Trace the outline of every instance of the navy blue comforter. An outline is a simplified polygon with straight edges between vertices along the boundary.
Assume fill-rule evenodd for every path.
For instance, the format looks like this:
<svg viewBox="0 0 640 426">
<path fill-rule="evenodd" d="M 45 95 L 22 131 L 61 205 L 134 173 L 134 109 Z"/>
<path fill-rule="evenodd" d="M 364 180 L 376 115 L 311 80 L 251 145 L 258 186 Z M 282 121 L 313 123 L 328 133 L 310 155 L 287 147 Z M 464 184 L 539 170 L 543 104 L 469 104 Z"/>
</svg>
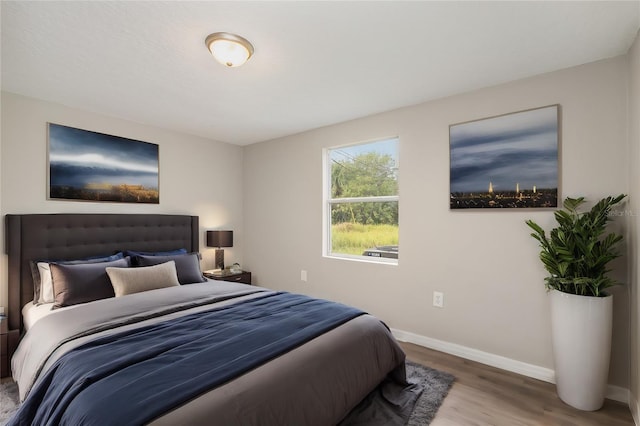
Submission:
<svg viewBox="0 0 640 426">
<path fill-rule="evenodd" d="M 126 425 L 144 424 L 199 395 L 240 375 L 362 314 L 360 310 L 340 304 L 287 293 L 271 293 L 266 296 L 144 327 L 96 339 L 65 354 L 47 371 L 8 425 Z"/>
</svg>

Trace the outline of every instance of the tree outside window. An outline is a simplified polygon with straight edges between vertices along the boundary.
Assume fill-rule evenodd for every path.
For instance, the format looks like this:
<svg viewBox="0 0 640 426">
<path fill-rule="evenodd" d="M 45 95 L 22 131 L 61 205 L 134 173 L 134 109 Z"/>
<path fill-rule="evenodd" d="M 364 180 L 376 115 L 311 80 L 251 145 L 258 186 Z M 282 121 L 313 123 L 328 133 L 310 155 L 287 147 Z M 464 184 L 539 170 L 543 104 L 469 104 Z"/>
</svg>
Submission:
<svg viewBox="0 0 640 426">
<path fill-rule="evenodd" d="M 373 259 L 393 263 L 398 260 L 398 232 L 399 228 L 398 215 L 399 202 L 398 197 L 398 138 L 393 138 L 374 142 L 335 148 L 327 150 L 326 175 L 328 182 L 325 196 L 327 204 L 328 241 L 327 250 L 329 256 Z"/>
</svg>

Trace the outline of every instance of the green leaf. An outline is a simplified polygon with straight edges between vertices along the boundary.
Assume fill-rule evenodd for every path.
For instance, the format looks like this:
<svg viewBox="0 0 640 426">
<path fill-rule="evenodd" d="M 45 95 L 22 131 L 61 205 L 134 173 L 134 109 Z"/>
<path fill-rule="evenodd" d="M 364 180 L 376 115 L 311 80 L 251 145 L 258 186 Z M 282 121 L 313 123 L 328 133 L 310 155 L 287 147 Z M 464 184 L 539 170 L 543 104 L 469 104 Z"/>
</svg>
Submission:
<svg viewBox="0 0 640 426">
<path fill-rule="evenodd" d="M 607 275 L 610 271 L 607 267 L 608 263 L 621 255 L 616 248 L 623 238 L 621 234 L 611 233 L 605 235 L 607 225 L 611 218 L 610 212 L 613 207 L 624 200 L 626 194 L 621 194 L 615 197 L 607 197 L 600 200 L 588 211 L 584 212 L 579 210 L 586 202 L 584 197 L 573 198 L 567 197 L 563 203 L 563 209 L 553 212 L 558 226 L 549 231 L 548 237 L 543 228 L 530 219 L 525 222 L 533 231 L 530 235 L 540 243 L 540 260 L 550 275 L 545 280 L 546 289 L 556 289 L 568 293 L 600 297 L 606 289 L 619 283 Z"/>
</svg>

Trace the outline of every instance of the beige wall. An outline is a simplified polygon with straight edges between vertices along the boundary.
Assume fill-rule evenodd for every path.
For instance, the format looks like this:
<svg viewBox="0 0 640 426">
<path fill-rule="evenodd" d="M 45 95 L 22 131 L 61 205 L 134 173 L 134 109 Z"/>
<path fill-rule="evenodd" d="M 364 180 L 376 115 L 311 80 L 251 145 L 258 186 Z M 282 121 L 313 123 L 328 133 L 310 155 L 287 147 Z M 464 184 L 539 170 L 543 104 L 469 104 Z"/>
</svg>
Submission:
<svg viewBox="0 0 640 426">
<path fill-rule="evenodd" d="M 630 191 L 631 201 L 630 210 L 633 214 L 630 218 L 629 240 L 630 266 L 630 302 L 631 306 L 630 355 L 631 365 L 630 394 L 630 405 L 636 424 L 640 425 L 640 271 L 637 267 L 640 263 L 640 225 L 639 221 L 640 211 L 640 154 L 640 31 L 629 53 L 629 122 L 630 160 Z"/>
<path fill-rule="evenodd" d="M 629 181 L 627 134 L 627 58 L 620 57 L 405 108 L 246 147 L 244 153 L 244 196 L 245 264 L 260 285 L 324 297 L 358 306 L 382 318 L 390 327 L 441 340 L 545 368 L 552 368 L 548 298 L 543 285 L 544 271 L 538 259 L 538 249 L 523 221 L 529 217 L 548 228 L 554 223 L 552 211 L 449 211 L 448 129 L 450 124 L 558 103 L 562 106 L 562 196 L 585 196 L 593 200 L 611 194 L 628 193 Z M 322 257 L 322 149 L 328 147 L 398 135 L 400 139 L 400 230 L 401 257 L 397 266 L 331 259 Z M 629 305 L 627 288 L 615 289 L 615 327 L 610 384 L 629 388 Z M 432 293 L 436 290 L 444 292 L 445 309 L 431 307 Z M 615 264 L 617 278 L 627 281 L 627 265 L 623 259 Z M 618 217 L 614 226 L 621 230 L 628 218 Z M 308 270 L 308 282 L 301 283 L 300 270 Z"/>
<path fill-rule="evenodd" d="M 76 212 L 74 213 L 137 213 L 190 214 L 200 216 L 202 263 L 203 268 L 209 269 L 213 267 L 213 251 L 203 246 L 205 230 L 221 227 L 235 230 L 234 247 L 225 250 L 227 259 L 241 262 L 242 244 L 242 147 L 213 141 L 69 108 L 63 106 L 3 92 L 1 100 L 2 116 L 0 179 L 1 214 Z M 101 203 L 47 200 L 46 184 L 47 162 L 47 121 L 65 125 L 159 144 L 160 160 L 160 205 L 143 205 L 119 203 Z M 7 306 L 7 286 L 6 257 L 3 253 L 0 268 L 0 306 Z"/>
</svg>

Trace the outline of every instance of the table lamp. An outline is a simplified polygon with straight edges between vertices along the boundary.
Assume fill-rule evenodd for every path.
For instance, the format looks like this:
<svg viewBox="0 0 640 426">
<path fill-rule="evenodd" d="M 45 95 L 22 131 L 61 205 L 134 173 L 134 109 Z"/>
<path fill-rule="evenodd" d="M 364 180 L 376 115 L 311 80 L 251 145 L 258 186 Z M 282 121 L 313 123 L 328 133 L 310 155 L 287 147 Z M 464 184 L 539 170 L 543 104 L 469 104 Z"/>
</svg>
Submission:
<svg viewBox="0 0 640 426">
<path fill-rule="evenodd" d="M 216 247 L 215 256 L 215 269 L 224 270 L 224 251 L 221 247 L 233 247 L 233 231 L 227 230 L 215 230 L 211 231 L 207 231 L 206 235 L 207 237 L 207 247 Z"/>
</svg>

